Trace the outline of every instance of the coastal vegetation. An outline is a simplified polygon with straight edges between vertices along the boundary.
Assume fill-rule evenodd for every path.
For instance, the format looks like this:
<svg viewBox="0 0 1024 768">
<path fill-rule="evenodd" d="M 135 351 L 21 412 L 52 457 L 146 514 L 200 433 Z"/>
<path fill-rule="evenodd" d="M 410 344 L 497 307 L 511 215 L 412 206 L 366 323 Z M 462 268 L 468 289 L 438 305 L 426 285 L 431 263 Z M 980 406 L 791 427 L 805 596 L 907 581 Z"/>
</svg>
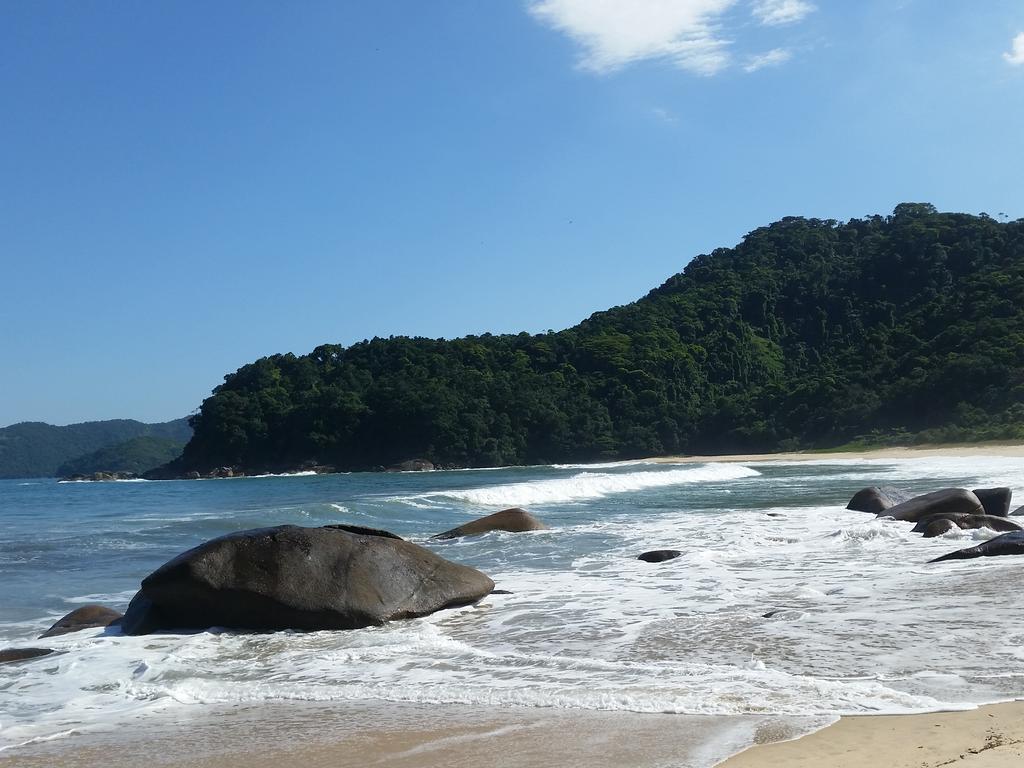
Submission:
<svg viewBox="0 0 1024 768">
<path fill-rule="evenodd" d="M 251 471 L 292 469 L 315 464 L 345 469 L 371 468 L 418 456 L 442 466 L 485 466 L 616 459 L 674 453 L 750 452 L 820 448 L 853 442 L 1024 440 L 1024 220 L 1002 222 L 983 214 L 940 213 L 929 204 L 905 203 L 890 215 L 840 221 L 789 217 L 749 233 L 739 245 L 695 257 L 682 271 L 636 302 L 597 313 L 569 330 L 537 334 L 469 336 L 451 340 L 400 337 L 376 338 L 346 347 L 326 343 L 306 355 L 278 354 L 255 361 L 226 376 L 191 421 L 195 434 L 169 470 L 182 473 L 229 465 Z"/>
<path fill-rule="evenodd" d="M 97 470 L 141 472 L 167 462 L 179 454 L 182 446 L 193 434 L 186 417 L 167 422 L 149 424 L 131 420 L 113 420 L 86 422 L 62 426 L 56 426 L 40 422 L 23 422 L 0 429 L 0 478 L 48 477 Z M 130 442 L 141 437 L 151 438 L 152 442 Z M 95 469 L 67 469 L 88 464 Z M 105 453 L 96 455 L 103 448 Z"/>
</svg>

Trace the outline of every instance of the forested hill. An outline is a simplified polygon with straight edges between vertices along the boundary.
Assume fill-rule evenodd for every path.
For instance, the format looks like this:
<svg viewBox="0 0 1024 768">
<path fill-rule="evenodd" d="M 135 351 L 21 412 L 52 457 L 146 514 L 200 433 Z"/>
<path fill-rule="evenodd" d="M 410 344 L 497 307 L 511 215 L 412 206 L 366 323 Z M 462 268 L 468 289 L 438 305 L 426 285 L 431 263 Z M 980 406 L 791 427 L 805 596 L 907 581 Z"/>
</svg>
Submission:
<svg viewBox="0 0 1024 768">
<path fill-rule="evenodd" d="M 187 417 L 168 422 L 148 424 L 132 420 L 114 420 L 87 422 L 62 426 L 56 426 L 40 422 L 23 422 L 0 429 L 0 478 L 22 478 L 55 476 L 62 464 L 107 447 L 122 443 L 136 437 L 147 436 L 184 443 L 192 436 Z"/>
<path fill-rule="evenodd" d="M 354 470 L 421 456 L 443 465 L 477 466 L 624 458 L 678 452 L 764 451 L 832 446 L 864 436 L 937 441 L 991 438 L 1024 439 L 1024 220 L 1003 223 L 984 215 L 938 213 L 927 204 L 901 204 L 893 214 L 841 222 L 792 217 L 753 231 L 737 246 L 696 257 L 678 274 L 637 302 L 598 313 L 569 330 L 537 335 L 471 336 L 450 341 L 399 337 L 377 338 L 347 347 L 324 345 L 303 356 L 277 355 L 256 361 L 227 376 L 192 421 L 196 433 L 173 469 L 182 471 L 228 465 L 251 470 L 290 469 L 309 461 Z"/>
</svg>

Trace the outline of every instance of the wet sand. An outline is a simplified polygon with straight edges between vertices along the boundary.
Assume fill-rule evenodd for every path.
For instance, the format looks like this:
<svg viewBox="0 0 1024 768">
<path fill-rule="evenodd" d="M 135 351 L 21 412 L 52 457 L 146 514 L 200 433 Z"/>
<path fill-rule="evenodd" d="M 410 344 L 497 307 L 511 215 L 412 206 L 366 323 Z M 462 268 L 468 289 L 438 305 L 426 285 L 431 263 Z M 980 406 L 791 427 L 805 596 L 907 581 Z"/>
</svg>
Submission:
<svg viewBox="0 0 1024 768">
<path fill-rule="evenodd" d="M 346 702 L 319 705 L 297 702 L 232 709 L 186 708 L 109 733 L 78 735 L 0 753 L 0 764 L 8 768 L 84 768 L 88 766 L 166 768 L 358 768 L 377 765 L 398 768 L 564 768 L 568 766 L 595 768 L 858 768 L 1009 768 L 1024 765 L 1024 702 L 994 705 L 966 712 L 914 715 L 845 717 L 824 729 L 826 718 L 782 718 L 770 716 L 702 716 L 534 709 L 482 710 L 475 707 Z M 720 762 L 752 742 L 759 744 Z"/>
<path fill-rule="evenodd" d="M 394 768 L 535 768 L 577 766 L 592 768 L 707 768 L 752 743 L 794 738 L 833 722 L 834 718 L 808 717 L 682 715 L 530 708 L 482 708 L 477 706 L 405 704 L 378 702 L 277 702 L 239 708 L 192 706 L 160 712 L 105 733 L 79 734 L 0 752 L 0 765 L 9 768 L 360 768 L 375 766 Z"/>
</svg>

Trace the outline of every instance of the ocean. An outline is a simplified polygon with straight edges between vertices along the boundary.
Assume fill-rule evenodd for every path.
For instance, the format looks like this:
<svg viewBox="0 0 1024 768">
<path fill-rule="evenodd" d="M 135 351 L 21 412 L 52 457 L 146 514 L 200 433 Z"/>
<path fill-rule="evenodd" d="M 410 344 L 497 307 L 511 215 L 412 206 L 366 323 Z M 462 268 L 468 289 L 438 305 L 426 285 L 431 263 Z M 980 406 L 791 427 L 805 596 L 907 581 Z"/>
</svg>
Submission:
<svg viewBox="0 0 1024 768">
<path fill-rule="evenodd" d="M 965 708 L 1024 696 L 1024 615 L 1020 612 L 1024 560 L 1008 556 L 928 565 L 927 560 L 996 535 L 990 531 L 957 531 L 926 541 L 910 525 L 844 509 L 855 490 L 882 483 L 921 493 L 943 487 L 1011 486 L 1024 504 L 1024 464 L 1017 458 L 836 459 L 810 461 L 702 464 L 635 462 L 419 473 L 366 473 L 163 482 L 61 483 L 51 480 L 0 480 L 0 647 L 44 646 L 60 652 L 42 659 L 0 666 L 0 755 L 14 756 L 34 745 L 171 723 L 263 705 L 340 709 L 358 705 L 386 713 L 393 707 L 456 705 L 487 710 L 715 716 L 732 723 L 762 716 L 805 732 L 842 714 L 904 713 Z M 502 593 L 473 606 L 357 631 L 249 633 L 213 629 L 196 633 L 125 637 L 116 630 L 91 630 L 37 641 L 51 623 L 80 604 L 98 602 L 123 611 L 144 576 L 181 551 L 229 531 L 281 524 L 314 525 L 345 523 L 387 529 L 489 574 Z M 448 542 L 428 542 L 431 535 L 511 505 L 525 507 L 552 528 L 523 534 L 496 533 Z M 644 550 L 681 549 L 678 559 L 652 564 L 635 559 Z M 739 749 L 754 731 L 731 729 L 719 752 Z M 707 728 L 707 740 L 724 738 L 722 730 Z M 699 743 L 706 762 L 715 750 Z"/>
</svg>

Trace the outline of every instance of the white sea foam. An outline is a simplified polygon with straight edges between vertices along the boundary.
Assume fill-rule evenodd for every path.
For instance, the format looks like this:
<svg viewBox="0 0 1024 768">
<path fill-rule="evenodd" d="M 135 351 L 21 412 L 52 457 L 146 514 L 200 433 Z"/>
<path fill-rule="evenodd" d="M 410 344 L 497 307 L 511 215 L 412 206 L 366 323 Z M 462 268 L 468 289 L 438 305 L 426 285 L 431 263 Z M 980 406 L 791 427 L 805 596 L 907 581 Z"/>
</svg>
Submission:
<svg viewBox="0 0 1024 768">
<path fill-rule="evenodd" d="M 305 470 L 303 471 L 299 471 L 283 473 L 267 473 L 252 475 L 248 475 L 242 476 L 251 479 L 271 478 L 294 477 L 306 477 L 320 474 L 312 470 Z"/>
<path fill-rule="evenodd" d="M 574 469 L 589 470 L 618 468 L 632 466 L 649 466 L 661 464 L 650 460 L 628 460 L 626 461 L 618 461 L 599 463 L 559 464 L 550 465 L 554 468 L 559 469 Z"/>
<path fill-rule="evenodd" d="M 719 464 L 715 463 L 691 468 L 617 473 L 581 472 L 570 477 L 516 483 L 471 489 L 438 491 L 390 499 L 414 505 L 442 501 L 459 501 L 475 505 L 501 507 L 573 503 L 599 499 L 612 495 L 694 483 L 711 483 L 759 476 L 759 471 L 737 464 Z"/>
</svg>

